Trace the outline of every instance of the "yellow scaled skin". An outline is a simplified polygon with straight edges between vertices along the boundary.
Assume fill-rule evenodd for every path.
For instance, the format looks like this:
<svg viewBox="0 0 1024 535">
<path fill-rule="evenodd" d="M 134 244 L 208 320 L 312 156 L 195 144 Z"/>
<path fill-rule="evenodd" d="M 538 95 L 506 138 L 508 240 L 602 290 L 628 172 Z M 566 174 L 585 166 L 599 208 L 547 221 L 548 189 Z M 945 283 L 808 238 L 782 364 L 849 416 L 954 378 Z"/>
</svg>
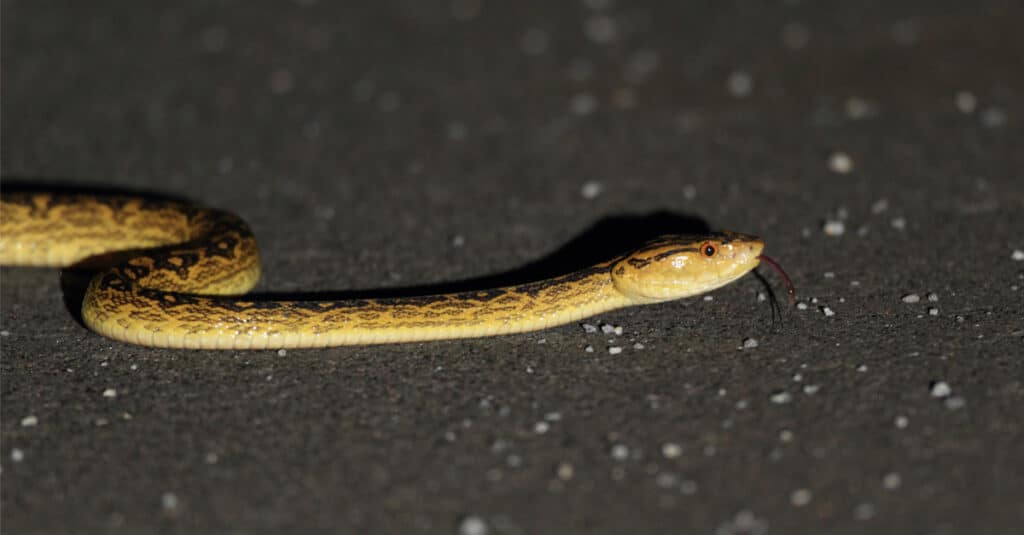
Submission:
<svg viewBox="0 0 1024 535">
<path fill-rule="evenodd" d="M 259 255 L 253 235 L 245 222 L 233 214 L 186 204 L 118 196 L 36 193 L 11 193 L 0 198 L 0 264 L 34 266 L 95 265 L 117 253 L 118 265 L 102 271 L 91 280 L 83 301 L 83 319 L 92 330 L 119 341 L 155 347 L 219 349 L 269 349 L 389 343 L 488 336 L 540 330 L 622 307 L 666 301 L 697 295 L 733 282 L 758 265 L 763 242 L 756 237 L 732 233 L 663 237 L 630 254 L 567 275 L 511 287 L 434 296 L 340 301 L 282 301 L 246 300 L 243 296 L 259 279 Z"/>
</svg>

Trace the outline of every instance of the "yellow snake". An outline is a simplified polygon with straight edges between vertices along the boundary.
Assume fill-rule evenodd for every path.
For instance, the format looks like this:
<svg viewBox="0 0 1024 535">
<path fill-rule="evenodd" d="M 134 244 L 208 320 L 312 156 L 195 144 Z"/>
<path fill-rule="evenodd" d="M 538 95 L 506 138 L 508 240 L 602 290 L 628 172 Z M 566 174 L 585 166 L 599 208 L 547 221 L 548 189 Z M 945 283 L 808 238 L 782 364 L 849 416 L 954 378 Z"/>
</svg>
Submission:
<svg viewBox="0 0 1024 535">
<path fill-rule="evenodd" d="M 782 272 L 775 262 L 761 254 L 764 241 L 754 236 L 725 232 L 660 238 L 633 252 L 566 275 L 508 287 L 431 296 L 352 300 L 290 301 L 247 299 L 244 295 L 259 281 L 260 265 L 256 241 L 246 222 L 234 214 L 181 202 L 112 195 L 16 192 L 0 196 L 0 265 L 65 267 L 85 263 L 115 252 L 129 250 L 126 260 L 98 272 L 90 281 L 82 302 L 82 319 L 89 328 L 112 339 L 153 347 L 219 349 L 270 349 L 389 343 L 490 336 L 544 329 L 623 307 L 666 301 L 701 294 L 739 279 L 763 260 Z"/>
</svg>

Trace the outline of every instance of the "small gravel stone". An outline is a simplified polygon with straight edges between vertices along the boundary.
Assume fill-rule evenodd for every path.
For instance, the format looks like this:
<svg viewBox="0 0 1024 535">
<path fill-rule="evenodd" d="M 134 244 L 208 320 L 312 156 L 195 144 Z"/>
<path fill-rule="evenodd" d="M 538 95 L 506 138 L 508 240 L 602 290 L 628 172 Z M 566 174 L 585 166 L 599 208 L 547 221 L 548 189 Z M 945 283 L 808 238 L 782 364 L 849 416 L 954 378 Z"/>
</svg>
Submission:
<svg viewBox="0 0 1024 535">
<path fill-rule="evenodd" d="M 611 346 L 609 347 L 608 348 L 608 353 L 612 355 L 622 354 L 623 348 L 619 346 Z"/>
<path fill-rule="evenodd" d="M 462 519 L 459 526 L 459 535 L 486 535 L 489 531 L 489 526 L 483 518 L 475 515 L 469 515 Z"/>
<path fill-rule="evenodd" d="M 835 316 L 835 313 L 830 307 L 826 306 L 821 306 L 820 309 L 824 316 L 828 317 L 832 317 Z"/>
<path fill-rule="evenodd" d="M 117 397 L 117 392 L 115 389 L 111 388 L 106 388 L 102 394 L 104 398 L 112 399 Z"/>
<path fill-rule="evenodd" d="M 968 91 L 959 91 L 955 97 L 955 104 L 958 111 L 965 114 L 973 113 L 977 107 L 977 99 L 975 95 Z"/>
<path fill-rule="evenodd" d="M 603 186 L 600 182 L 592 181 L 588 181 L 583 184 L 581 188 L 581 196 L 587 200 L 593 200 L 601 194 L 603 190 Z"/>
<path fill-rule="evenodd" d="M 826 220 L 823 224 L 822 229 L 825 235 L 835 237 L 841 236 L 846 232 L 845 223 L 840 220 Z"/>
<path fill-rule="evenodd" d="M 803 386 L 803 392 L 808 395 L 814 395 L 820 390 L 820 386 L 815 384 L 808 384 Z"/>
<path fill-rule="evenodd" d="M 828 168 L 833 172 L 840 174 L 848 174 L 853 170 L 854 166 L 852 158 L 844 152 L 835 152 L 828 157 Z"/>
<path fill-rule="evenodd" d="M 622 444 L 616 444 L 612 446 L 610 454 L 614 460 L 622 461 L 627 459 L 629 455 L 629 449 L 626 445 Z"/>
<path fill-rule="evenodd" d="M 614 326 L 610 324 L 601 324 L 600 328 L 603 334 L 613 334 L 615 331 L 615 326 Z"/>
<path fill-rule="evenodd" d="M 1015 261 L 1024 261 L 1024 250 L 1016 249 L 1011 253 L 1011 259 Z"/>
<path fill-rule="evenodd" d="M 920 296 L 917 294 L 910 293 L 912 294 L 907 294 L 901 297 L 901 300 L 905 303 L 918 303 L 920 300 Z"/>
<path fill-rule="evenodd" d="M 901 415 L 894 418 L 894 425 L 899 429 L 906 429 L 909 425 L 909 419 L 905 416 Z"/>
<path fill-rule="evenodd" d="M 980 115 L 980 120 L 982 125 L 987 128 L 996 128 L 1004 126 L 1008 120 L 1008 114 L 1004 109 L 997 107 L 990 107 L 983 110 Z"/>
<path fill-rule="evenodd" d="M 161 495 L 161 507 L 166 511 L 172 511 L 177 509 L 179 505 L 179 500 L 177 496 L 172 492 L 166 492 Z"/>
<path fill-rule="evenodd" d="M 966 400 L 961 396 L 950 396 L 944 400 L 944 404 L 946 408 L 951 410 L 955 410 L 963 408 L 966 404 Z"/>
<path fill-rule="evenodd" d="M 0 330 L 0 337 L 6 337 L 10 336 L 10 332 L 7 330 Z"/>
<path fill-rule="evenodd" d="M 798 310 L 806 310 L 808 307 L 807 303 L 802 302 L 798 302 L 796 306 Z"/>
<path fill-rule="evenodd" d="M 877 200 L 872 204 L 870 209 L 873 214 L 879 214 L 883 213 L 888 210 L 889 206 L 889 202 L 886 198 L 882 198 Z"/>
<path fill-rule="evenodd" d="M 939 314 L 939 309 L 935 307 L 930 307 L 928 310 L 928 314 L 932 316 L 938 316 Z"/>
<path fill-rule="evenodd" d="M 754 85 L 753 77 L 745 71 L 738 70 L 731 73 L 727 80 L 727 88 L 730 95 L 737 98 L 743 98 L 747 97 L 752 93 Z"/>
<path fill-rule="evenodd" d="M 947 382 L 943 381 L 936 381 L 932 383 L 930 390 L 930 396 L 937 398 L 944 398 L 949 396 L 952 392 L 951 388 Z"/>
<path fill-rule="evenodd" d="M 883 487 L 887 490 L 894 490 L 900 487 L 902 482 L 900 474 L 895 472 L 891 472 L 884 475 L 882 479 L 882 483 Z"/>
<path fill-rule="evenodd" d="M 586 347 L 585 345 L 584 351 L 588 353 L 593 353 L 594 351 L 594 347 L 591 345 L 587 345 Z"/>
<path fill-rule="evenodd" d="M 599 329 L 594 325 L 587 323 L 583 323 L 582 327 L 585 333 L 596 333 Z"/>
<path fill-rule="evenodd" d="M 869 503 L 863 503 L 856 506 L 853 513 L 854 518 L 860 521 L 869 520 L 875 516 L 876 512 L 875 506 Z"/>
<path fill-rule="evenodd" d="M 284 357 L 287 356 L 287 350 L 283 348 L 277 351 L 277 355 L 280 357 Z"/>
<path fill-rule="evenodd" d="M 907 223 L 905 218 L 901 217 L 897 217 L 890 220 L 891 227 L 897 230 L 905 230 Z"/>
<path fill-rule="evenodd" d="M 596 109 L 597 105 L 597 101 L 595 97 L 588 93 L 580 93 L 573 96 L 570 102 L 570 109 L 574 114 L 582 116 L 588 115 Z"/>
<path fill-rule="evenodd" d="M 939 301 L 939 297 L 936 293 L 932 292 L 931 292 L 926 295 L 926 299 L 930 302 L 937 302 Z"/>
<path fill-rule="evenodd" d="M 637 342 L 633 344 L 633 348 L 636 350 L 641 350 L 645 348 L 644 344 L 640 343 L 641 342 Z"/>
<path fill-rule="evenodd" d="M 38 418 L 33 415 L 28 415 L 21 419 L 20 423 L 22 427 L 35 427 L 38 423 Z"/>
<path fill-rule="evenodd" d="M 16 448 L 12 448 L 10 455 L 11 461 L 17 463 L 23 461 L 25 456 L 23 450 Z"/>
<path fill-rule="evenodd" d="M 770 397 L 771 402 L 778 404 L 784 404 L 789 403 L 792 399 L 792 395 L 787 391 L 778 391 L 780 392 L 773 393 Z"/>
<path fill-rule="evenodd" d="M 563 461 L 557 466 L 556 470 L 556 474 L 558 478 L 564 481 L 568 481 L 574 477 L 574 467 L 572 464 Z"/>
<path fill-rule="evenodd" d="M 799 507 L 805 506 L 811 501 L 812 495 L 811 491 L 807 489 L 802 488 L 796 490 L 791 494 L 790 499 L 792 505 Z"/>
<path fill-rule="evenodd" d="M 758 347 L 759 343 L 757 339 L 753 338 L 745 338 L 742 342 L 742 349 L 750 349 Z"/>
<path fill-rule="evenodd" d="M 540 421 L 535 423 L 533 429 L 536 434 L 546 434 L 550 429 L 550 424 L 545 421 Z"/>
<path fill-rule="evenodd" d="M 680 457 L 683 451 L 683 447 L 676 443 L 666 443 L 662 445 L 661 450 L 663 456 L 668 459 L 674 459 Z"/>
</svg>

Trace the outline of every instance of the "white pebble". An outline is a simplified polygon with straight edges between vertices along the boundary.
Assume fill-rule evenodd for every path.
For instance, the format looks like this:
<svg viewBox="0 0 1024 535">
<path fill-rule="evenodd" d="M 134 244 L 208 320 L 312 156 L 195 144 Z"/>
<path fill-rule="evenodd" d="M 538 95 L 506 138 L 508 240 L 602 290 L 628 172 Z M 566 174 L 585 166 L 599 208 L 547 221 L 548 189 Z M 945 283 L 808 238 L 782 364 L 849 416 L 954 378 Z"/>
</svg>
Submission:
<svg viewBox="0 0 1024 535">
<path fill-rule="evenodd" d="M 836 237 L 845 234 L 845 223 L 840 220 L 826 220 L 822 227 L 823 232 L 828 236 Z"/>
<path fill-rule="evenodd" d="M 885 198 L 881 198 L 876 201 L 872 204 L 870 209 L 873 214 L 879 214 L 883 213 L 888 210 L 889 206 L 889 201 Z"/>
<path fill-rule="evenodd" d="M 584 351 L 588 353 L 593 353 L 594 351 L 594 347 L 591 345 L 587 345 L 586 347 L 585 345 Z"/>
<path fill-rule="evenodd" d="M 693 200 L 697 195 L 697 190 L 695 186 L 691 184 L 683 185 L 682 192 L 684 199 L 689 200 Z"/>
<path fill-rule="evenodd" d="M 860 373 L 864 373 L 868 371 L 868 366 L 863 364 L 860 364 L 856 369 L 856 371 Z"/>
<path fill-rule="evenodd" d="M 537 434 L 546 434 L 550 429 L 550 424 L 545 421 L 539 421 L 534 424 L 534 432 Z"/>
<path fill-rule="evenodd" d="M 616 329 L 616 327 L 610 324 L 604 323 L 606 324 L 601 324 L 600 328 L 602 333 L 607 334 L 611 334 L 615 333 Z"/>
<path fill-rule="evenodd" d="M 596 333 L 599 329 L 594 325 L 587 323 L 585 323 L 581 325 L 585 333 Z"/>
<path fill-rule="evenodd" d="M 791 504 L 795 506 L 800 507 L 807 505 L 811 501 L 812 495 L 810 490 L 801 488 L 796 490 L 791 494 L 790 498 Z"/>
<path fill-rule="evenodd" d="M 965 114 L 973 113 L 976 109 L 977 105 L 977 99 L 974 94 L 968 91 L 959 91 L 955 97 L 955 103 L 957 110 Z"/>
<path fill-rule="evenodd" d="M 875 516 L 876 511 L 875 507 L 871 504 L 867 503 L 862 503 L 855 507 L 853 515 L 856 520 L 869 520 Z"/>
<path fill-rule="evenodd" d="M 780 391 L 771 395 L 770 398 L 771 402 L 778 404 L 782 404 L 789 403 L 792 399 L 792 395 L 787 391 Z"/>
<path fill-rule="evenodd" d="M 894 425 L 899 429 L 905 429 L 909 424 L 909 419 L 905 416 L 901 415 L 896 417 L 894 421 Z"/>
<path fill-rule="evenodd" d="M 930 302 L 937 302 L 939 301 L 939 297 L 936 293 L 932 292 L 931 292 L 926 295 L 926 299 Z"/>
<path fill-rule="evenodd" d="M 20 423 L 22 427 L 35 427 L 38 423 L 38 418 L 33 415 L 28 415 L 21 419 Z"/>
<path fill-rule="evenodd" d="M 1011 259 L 1015 261 L 1024 261 L 1024 250 L 1016 249 L 1011 253 Z"/>
<path fill-rule="evenodd" d="M 0 330 L 0 337 L 8 337 L 10 334 L 11 333 L 7 330 Z"/>
<path fill-rule="evenodd" d="M 884 475 L 882 481 L 883 487 L 887 490 L 894 490 L 900 487 L 902 482 L 900 474 L 895 472 L 891 472 Z"/>
<path fill-rule="evenodd" d="M 890 220 L 891 227 L 897 230 L 905 230 L 907 223 L 905 217 L 897 217 Z"/>
<path fill-rule="evenodd" d="M 603 186 L 600 182 L 594 181 L 588 181 L 583 184 L 581 188 L 581 196 L 587 200 L 592 200 L 599 196 L 603 191 Z"/>
<path fill-rule="evenodd" d="M 572 464 L 563 461 L 558 465 L 556 470 L 556 474 L 558 478 L 564 481 L 568 481 L 574 477 L 574 468 Z"/>
<path fill-rule="evenodd" d="M 830 307 L 826 306 L 821 306 L 820 309 L 824 316 L 827 317 L 831 317 L 835 316 L 835 313 Z"/>
<path fill-rule="evenodd" d="M 489 526 L 483 518 L 473 515 L 465 517 L 460 523 L 459 528 L 459 535 L 486 535 L 489 531 Z"/>
<path fill-rule="evenodd" d="M 611 346 L 609 347 L 608 348 L 608 353 L 612 355 L 616 355 L 622 353 L 623 349 L 622 347 L 618 346 Z"/>
<path fill-rule="evenodd" d="M 11 461 L 16 463 L 23 461 L 25 456 L 23 450 L 16 448 L 12 448 L 10 455 Z"/>
<path fill-rule="evenodd" d="M 947 382 L 943 381 L 937 381 L 932 384 L 930 391 L 931 397 L 941 398 L 948 397 L 952 392 L 951 388 Z"/>
<path fill-rule="evenodd" d="M 876 106 L 871 102 L 861 97 L 849 97 L 844 104 L 846 115 L 850 120 L 860 120 L 870 117 L 876 113 Z"/>
<path fill-rule="evenodd" d="M 629 449 L 626 445 L 622 444 L 615 444 L 611 449 L 611 457 L 615 460 L 621 461 L 627 459 L 629 455 Z"/>
<path fill-rule="evenodd" d="M 939 309 L 935 307 L 930 307 L 928 310 L 928 314 L 932 316 L 938 316 L 939 314 Z"/>
<path fill-rule="evenodd" d="M 800 310 L 805 310 L 809 307 L 808 306 L 807 304 L 803 302 L 799 302 L 798 304 L 797 302 L 797 309 Z"/>
<path fill-rule="evenodd" d="M 946 408 L 952 410 L 956 410 L 962 408 L 966 405 L 966 400 L 961 396 L 950 396 L 944 400 L 944 404 Z"/>
<path fill-rule="evenodd" d="M 745 338 L 742 342 L 742 349 L 750 349 L 758 347 L 759 343 L 757 339 L 753 338 Z"/>
<path fill-rule="evenodd" d="M 812 395 L 817 393 L 820 389 L 820 386 L 815 384 L 808 384 L 803 387 L 803 392 L 808 395 Z"/>
<path fill-rule="evenodd" d="M 117 392 L 115 389 L 111 388 L 106 388 L 102 394 L 104 398 L 112 399 L 117 397 Z"/>
<path fill-rule="evenodd" d="M 847 154 L 843 152 L 835 152 L 829 156 L 828 163 L 828 168 L 833 172 L 840 174 L 848 174 L 853 170 L 854 166 L 852 158 Z"/>
<path fill-rule="evenodd" d="M 989 107 L 982 111 L 980 115 L 980 119 L 983 126 L 987 128 L 996 128 L 1004 126 L 1008 122 L 1008 117 L 1007 113 L 1004 109 L 996 107 Z"/>
<path fill-rule="evenodd" d="M 170 492 L 166 492 L 161 495 L 161 505 L 164 510 L 168 511 L 172 511 L 178 508 L 179 502 L 178 497 L 174 493 Z"/>
<path fill-rule="evenodd" d="M 920 295 L 912 293 L 911 294 L 907 294 L 901 297 L 901 300 L 905 303 L 918 303 L 920 300 Z"/>
<path fill-rule="evenodd" d="M 714 300 L 714 297 L 711 295 L 706 295 L 703 297 L 703 301 L 709 302 Z"/>
<path fill-rule="evenodd" d="M 597 108 L 597 101 L 595 97 L 588 93 L 580 93 L 573 96 L 570 101 L 570 109 L 574 114 L 582 116 L 592 113 Z"/>
<path fill-rule="evenodd" d="M 641 350 L 645 348 L 644 344 L 640 343 L 641 342 L 637 342 L 633 344 L 633 348 L 636 350 Z"/>
<path fill-rule="evenodd" d="M 466 242 L 466 238 L 460 234 L 456 234 L 458 235 L 453 236 L 451 240 L 451 246 L 458 248 L 464 246 Z"/>
<path fill-rule="evenodd" d="M 662 445 L 661 451 L 664 457 L 668 459 L 674 459 L 680 457 L 683 451 L 683 447 L 676 443 L 666 443 Z"/>
<path fill-rule="evenodd" d="M 743 98 L 748 96 L 752 93 L 754 84 L 753 77 L 748 73 L 741 70 L 731 72 L 727 80 L 727 88 L 730 95 L 737 98 Z"/>
</svg>

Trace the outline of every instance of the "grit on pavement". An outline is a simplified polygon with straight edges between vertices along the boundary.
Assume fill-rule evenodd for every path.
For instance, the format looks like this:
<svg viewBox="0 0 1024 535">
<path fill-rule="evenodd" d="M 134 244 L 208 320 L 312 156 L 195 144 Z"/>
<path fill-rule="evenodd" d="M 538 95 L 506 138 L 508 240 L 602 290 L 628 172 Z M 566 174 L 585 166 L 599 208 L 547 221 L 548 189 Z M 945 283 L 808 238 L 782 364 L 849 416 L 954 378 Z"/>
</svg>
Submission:
<svg viewBox="0 0 1024 535">
<path fill-rule="evenodd" d="M 5 0 L 2 4 L 2 167 L 4 187 L 102 188 L 176 196 L 235 212 L 252 224 L 265 262 L 260 292 L 370 290 L 506 280 L 573 266 L 662 232 L 710 227 L 760 235 L 797 285 L 797 305 L 788 307 L 780 278 L 767 268 L 702 298 L 615 311 L 579 324 L 499 338 L 277 352 L 161 350 L 112 342 L 85 329 L 67 308 L 58 270 L 3 267 L 0 297 L 2 524 L 5 533 L 457 533 L 466 535 L 548 533 L 1019 533 L 1024 527 L 1024 77 L 1023 9 L 1011 1 L 740 2 L 397 0 L 378 2 L 280 1 L 96 2 Z M 779 297 L 783 313 L 773 315 L 768 290 Z"/>
</svg>

